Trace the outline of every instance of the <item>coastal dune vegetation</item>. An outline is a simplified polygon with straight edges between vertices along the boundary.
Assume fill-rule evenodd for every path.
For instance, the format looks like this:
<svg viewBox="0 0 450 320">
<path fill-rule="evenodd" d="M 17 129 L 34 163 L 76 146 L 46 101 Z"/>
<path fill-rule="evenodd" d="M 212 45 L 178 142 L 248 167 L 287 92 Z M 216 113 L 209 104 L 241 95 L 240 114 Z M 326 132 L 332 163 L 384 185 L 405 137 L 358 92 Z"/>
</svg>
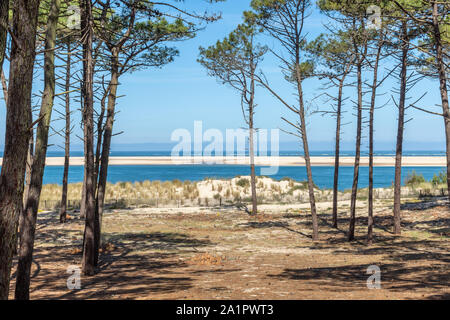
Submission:
<svg viewBox="0 0 450 320">
<path fill-rule="evenodd" d="M 148 180 L 140 182 L 120 182 L 107 184 L 105 199 L 105 205 L 109 208 L 148 207 L 193 207 L 202 206 L 206 207 L 247 205 L 251 208 L 252 199 L 250 186 L 251 176 L 238 176 L 231 179 L 225 179 L 207 178 L 201 181 L 187 181 L 174 180 L 170 181 Z M 291 204 L 308 202 L 308 188 L 306 182 L 296 181 L 287 177 L 278 180 L 268 177 L 256 176 L 256 189 L 258 196 L 258 204 Z M 422 175 L 412 171 L 405 179 L 402 189 L 402 198 L 407 199 L 421 197 L 446 196 L 446 176 L 444 172 L 435 175 L 428 182 Z M 56 210 L 60 208 L 61 188 L 58 184 L 45 184 L 42 189 L 40 203 L 40 210 Z M 83 183 L 68 184 L 68 206 L 70 210 L 79 209 Z M 329 202 L 333 200 L 333 191 L 329 189 L 321 189 L 315 186 L 315 195 L 319 202 Z M 374 199 L 393 199 L 394 193 L 394 187 L 375 188 Z M 338 201 L 348 201 L 351 197 L 351 189 L 338 192 Z M 358 200 L 368 200 L 368 188 L 360 188 L 358 195 Z"/>
</svg>

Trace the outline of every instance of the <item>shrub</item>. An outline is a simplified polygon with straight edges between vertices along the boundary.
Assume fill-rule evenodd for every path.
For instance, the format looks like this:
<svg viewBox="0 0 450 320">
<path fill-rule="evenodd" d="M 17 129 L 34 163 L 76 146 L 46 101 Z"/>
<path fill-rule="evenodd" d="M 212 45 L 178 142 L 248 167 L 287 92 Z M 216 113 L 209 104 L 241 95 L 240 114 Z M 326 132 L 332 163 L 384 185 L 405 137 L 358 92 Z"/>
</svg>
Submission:
<svg viewBox="0 0 450 320">
<path fill-rule="evenodd" d="M 239 179 L 237 182 L 236 180 L 236 185 L 242 187 L 246 187 L 250 185 L 250 184 L 249 180 L 245 178 L 243 178 Z"/>
<path fill-rule="evenodd" d="M 426 181 L 422 174 L 418 174 L 414 169 L 412 172 L 408 173 L 408 174 L 405 181 L 405 185 L 412 186 L 413 186 L 426 182 Z"/>
<path fill-rule="evenodd" d="M 447 182 L 447 174 L 443 171 L 441 171 L 438 176 L 435 174 L 432 179 L 431 181 L 432 185 L 436 186 L 442 184 L 446 184 Z"/>
</svg>

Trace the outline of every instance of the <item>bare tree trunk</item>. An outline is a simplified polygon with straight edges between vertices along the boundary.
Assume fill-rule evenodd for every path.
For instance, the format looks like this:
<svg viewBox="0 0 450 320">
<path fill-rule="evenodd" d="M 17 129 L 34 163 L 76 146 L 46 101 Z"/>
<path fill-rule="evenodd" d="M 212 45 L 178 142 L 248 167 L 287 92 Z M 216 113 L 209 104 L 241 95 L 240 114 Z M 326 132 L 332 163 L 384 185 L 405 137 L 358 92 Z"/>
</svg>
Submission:
<svg viewBox="0 0 450 320">
<path fill-rule="evenodd" d="M 433 12 L 433 33 L 435 45 L 436 57 L 436 61 L 438 66 L 440 89 L 440 93 L 442 102 L 442 106 L 444 118 L 445 131 L 446 135 L 446 147 L 447 169 L 447 176 L 448 196 L 450 200 L 450 115 L 448 94 L 446 69 L 444 61 L 443 52 L 443 47 L 440 26 L 439 28 L 439 23 L 438 2 L 434 1 L 432 4 Z"/>
<path fill-rule="evenodd" d="M 82 192 L 80 206 L 80 217 L 81 219 L 85 219 L 86 217 L 86 168 L 84 168 L 84 174 L 83 179 Z M 86 150 L 85 149 L 84 154 L 86 154 Z"/>
<path fill-rule="evenodd" d="M 9 14 L 9 0 L 2 0 L 0 3 L 0 72 L 2 75 L 2 82 L 4 77 L 3 70 L 2 68 L 6 50 L 7 36 L 7 30 Z"/>
<path fill-rule="evenodd" d="M 255 88 L 254 69 L 252 65 L 252 70 L 250 90 L 249 116 L 249 151 L 251 171 L 251 181 L 252 203 L 252 215 L 257 215 L 257 201 L 256 186 L 255 163 L 254 140 L 254 104 Z"/>
<path fill-rule="evenodd" d="M 340 142 L 341 124 L 342 108 L 343 92 L 343 88 L 345 79 L 345 75 L 339 82 L 339 89 L 337 102 L 336 119 L 336 124 L 335 147 L 335 156 L 334 173 L 333 196 L 332 222 L 333 227 L 336 228 L 338 227 L 338 184 L 339 174 L 340 152 Z"/>
<path fill-rule="evenodd" d="M 112 54 L 111 75 L 108 98 L 106 122 L 104 129 L 103 143 L 100 164 L 99 176 L 97 188 L 96 210 L 95 229 L 95 261 L 98 262 L 98 254 L 100 246 L 101 236 L 101 225 L 103 212 L 107 178 L 109 159 L 115 112 L 117 93 L 119 74 L 119 67 L 118 52 L 113 50 Z"/>
<path fill-rule="evenodd" d="M 26 164 L 25 185 L 23 196 L 23 208 L 25 208 L 27 203 L 31 181 L 31 169 L 33 161 L 34 151 L 34 131 L 30 129 L 30 136 L 28 148 Z M 21 235 L 20 230 L 22 230 L 24 226 L 24 216 L 23 211 L 19 216 L 19 221 L 17 229 L 17 233 L 16 246 L 14 251 L 14 255 L 18 254 L 18 250 L 20 243 L 20 239 Z M 29 114 L 30 119 L 32 119 L 32 113 L 31 108 Z"/>
<path fill-rule="evenodd" d="M 356 219 L 356 206 L 358 187 L 360 160 L 361 137 L 362 133 L 362 106 L 363 102 L 362 83 L 362 62 L 360 59 L 357 66 L 357 88 L 358 102 L 357 109 L 357 125 L 356 144 L 355 151 L 354 174 L 352 188 L 351 198 L 350 217 L 350 223 L 349 227 L 348 240 L 353 242 L 354 238 L 354 235 Z"/>
<path fill-rule="evenodd" d="M 31 173 L 31 180 L 27 202 L 26 206 L 23 212 L 23 227 L 20 231 L 20 246 L 17 273 L 15 296 L 15 300 L 29 300 L 29 295 L 30 277 L 34 245 L 37 214 L 42 186 L 48 142 L 48 136 L 55 93 L 55 54 L 56 32 L 60 7 L 60 0 L 52 0 L 47 26 L 45 45 L 44 66 L 44 80 L 45 82 L 41 108 L 39 116 L 40 120 L 37 127 L 35 153 L 32 164 Z"/>
<path fill-rule="evenodd" d="M 377 53 L 373 73 L 373 77 L 372 90 L 370 110 L 369 129 L 369 179 L 368 202 L 368 228 L 367 241 L 370 245 L 373 241 L 373 228 L 374 224 L 373 213 L 373 185 L 374 187 L 373 178 L 374 150 L 374 116 L 376 100 L 376 96 L 378 85 L 378 71 L 381 52 L 382 47 L 384 39 L 382 34 L 380 32 L 380 39 L 378 43 Z"/>
<path fill-rule="evenodd" d="M 31 169 L 33 161 L 34 153 L 34 133 L 35 132 L 31 131 L 28 147 L 27 159 L 26 168 L 25 187 L 23 200 L 23 204 L 24 208 L 25 208 L 28 197 L 31 180 Z M 32 119 L 32 113 L 30 109 L 30 119 Z"/>
<path fill-rule="evenodd" d="M 15 0 L 13 10 L 13 29 L 12 33 L 14 38 L 12 42 L 11 53 L 7 111 L 6 118 L 5 144 L 3 161 L 0 179 L 0 300 L 8 300 L 12 254 L 16 241 L 16 229 L 19 216 L 23 208 L 23 197 L 24 179 L 29 138 L 30 134 L 31 120 L 29 116 L 29 110 L 31 110 L 31 98 L 34 60 L 35 56 L 35 42 L 39 0 Z"/>
<path fill-rule="evenodd" d="M 97 185 L 99 176 L 100 164 L 102 147 L 103 135 L 103 125 L 105 112 L 106 108 L 105 105 L 105 101 L 109 93 L 109 85 L 108 88 L 105 92 L 102 98 L 100 103 L 101 107 L 100 113 L 97 122 L 97 139 L 95 157 L 95 167 L 94 172 L 95 180 L 95 188 L 93 189 L 97 190 Z"/>
<path fill-rule="evenodd" d="M 6 107 L 7 105 L 8 88 L 6 79 L 3 68 L 0 73 L 1 78 L 1 82 L 2 86 L 3 94 L 5 102 Z"/>
<path fill-rule="evenodd" d="M 93 275 L 95 271 L 95 266 L 94 262 L 95 256 L 94 252 L 95 244 L 94 239 L 95 217 L 94 175 L 94 145 L 93 141 L 94 135 L 93 104 L 93 76 L 94 72 L 93 67 L 94 63 L 92 54 L 93 32 L 92 9 L 92 4 L 90 0 L 83 0 L 83 21 L 82 29 L 86 34 L 85 40 L 83 44 L 83 78 L 84 114 L 83 114 L 85 145 L 85 213 L 86 217 L 85 221 L 84 244 L 83 250 L 82 269 L 85 275 Z"/>
<path fill-rule="evenodd" d="M 396 150 L 395 170 L 394 193 L 394 234 L 399 235 L 401 234 L 401 214 L 400 210 L 401 200 L 401 181 L 402 159 L 403 141 L 404 125 L 407 79 L 408 55 L 409 47 L 407 21 L 402 21 L 402 34 L 401 38 L 402 56 L 400 80 L 400 98 L 398 106 L 399 111 Z"/>
<path fill-rule="evenodd" d="M 303 145 L 305 161 L 306 166 L 309 196 L 312 219 L 313 232 L 312 235 L 312 240 L 316 242 L 319 238 L 318 233 L 318 221 L 315 202 L 314 185 L 312 174 L 311 164 L 310 157 L 306 126 L 305 111 L 303 98 L 302 79 L 301 74 L 299 68 L 299 63 L 296 64 L 297 83 L 297 87 L 299 102 L 299 112 L 300 122 L 301 136 Z"/>
<path fill-rule="evenodd" d="M 71 50 L 70 41 L 67 44 L 67 51 L 68 53 L 66 62 L 65 97 L 65 150 L 64 167 L 62 185 L 62 192 L 60 212 L 60 222 L 65 224 L 67 215 L 67 203 L 68 181 L 68 174 L 70 162 L 70 135 L 71 131 L 70 96 L 70 91 L 71 69 Z"/>
<path fill-rule="evenodd" d="M 250 143 L 249 149 L 250 155 L 251 177 L 251 181 L 252 203 L 252 215 L 257 215 L 257 204 L 256 183 L 255 164 L 254 160 L 255 156 L 254 155 L 254 136 L 253 119 L 253 115 L 251 111 L 250 115 L 249 124 L 250 122 L 249 129 L 249 145 Z"/>
</svg>

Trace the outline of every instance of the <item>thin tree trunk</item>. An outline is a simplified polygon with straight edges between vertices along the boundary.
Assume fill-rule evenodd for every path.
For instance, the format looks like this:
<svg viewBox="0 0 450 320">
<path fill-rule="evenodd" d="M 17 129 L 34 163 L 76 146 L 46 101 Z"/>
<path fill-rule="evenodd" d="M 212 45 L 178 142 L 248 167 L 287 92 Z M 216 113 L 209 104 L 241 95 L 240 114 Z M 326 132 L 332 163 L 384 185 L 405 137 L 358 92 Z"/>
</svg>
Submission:
<svg viewBox="0 0 450 320">
<path fill-rule="evenodd" d="M 31 108 L 31 98 L 33 74 L 33 68 L 35 56 L 35 43 L 39 0 L 15 0 L 13 10 L 13 30 L 14 40 L 12 41 L 8 95 L 8 102 L 6 118 L 5 145 L 0 180 L 0 300 L 8 300 L 12 254 L 16 241 L 16 230 L 19 216 L 23 208 L 23 201 L 24 179 L 31 122 L 29 115 Z"/>
<path fill-rule="evenodd" d="M 354 237 L 356 218 L 356 206 L 358 187 L 360 160 L 361 137 L 362 131 L 362 106 L 363 102 L 362 83 L 362 61 L 359 59 L 357 67 L 357 88 L 358 102 L 357 109 L 357 125 L 356 144 L 355 151 L 354 174 L 352 188 L 351 198 L 350 217 L 350 223 L 349 227 L 348 240 L 353 242 Z"/>
<path fill-rule="evenodd" d="M 435 46 L 436 56 L 436 60 L 438 67 L 440 90 L 444 120 L 446 139 L 446 147 L 447 169 L 447 178 L 448 196 L 450 201 L 450 115 L 448 94 L 447 83 L 447 78 L 446 71 L 443 54 L 443 47 L 440 27 L 439 26 L 439 20 L 438 5 L 437 1 L 432 2 L 433 12 L 433 30 Z"/>
<path fill-rule="evenodd" d="M 103 143 L 100 164 L 99 176 L 97 188 L 95 231 L 95 261 L 98 262 L 98 256 L 101 238 L 101 225 L 103 213 L 106 187 L 109 158 L 113 128 L 118 85 L 119 73 L 119 68 L 118 51 L 113 50 L 112 54 L 111 77 L 109 87 L 106 121 L 103 134 Z"/>
<path fill-rule="evenodd" d="M 254 139 L 253 117 L 253 112 L 254 111 L 250 112 L 249 127 L 249 142 L 250 146 L 249 149 L 250 155 L 251 177 L 251 181 L 252 203 L 252 215 L 257 215 L 257 204 L 256 183 L 255 165 L 254 158 L 254 145 L 253 147 Z"/>
<path fill-rule="evenodd" d="M 15 293 L 15 300 L 29 300 L 29 295 L 30 277 L 34 245 L 37 214 L 42 186 L 48 142 L 48 136 L 55 93 L 55 53 L 56 33 L 60 7 L 60 0 L 52 0 L 47 26 L 45 45 L 44 66 L 44 89 L 40 113 L 40 120 L 37 127 L 35 152 L 32 164 L 31 173 L 31 180 L 27 202 L 23 214 L 23 227 L 20 231 L 20 245 Z"/>
<path fill-rule="evenodd" d="M 333 196 L 332 222 L 333 227 L 336 228 L 338 227 L 338 182 L 339 174 L 340 152 L 340 142 L 341 124 L 342 108 L 343 88 L 345 79 L 345 75 L 341 79 L 339 83 L 339 87 L 337 103 L 336 118 L 336 123 L 335 146 L 335 156 L 334 173 Z"/>
<path fill-rule="evenodd" d="M 4 77 L 3 74 L 3 68 L 2 70 L 6 50 L 7 36 L 7 30 L 9 14 L 9 0 L 2 0 L 0 3 L 0 72 L 2 75 L 2 82 Z"/>
<path fill-rule="evenodd" d="M 31 181 L 31 169 L 33 161 L 34 151 L 34 132 L 32 129 L 30 132 L 30 136 L 27 155 L 26 165 L 25 182 L 25 186 L 23 196 L 23 208 L 25 208 L 29 194 L 29 192 Z M 22 230 L 24 226 L 24 216 L 23 211 L 19 216 L 19 221 L 17 229 L 17 234 L 16 245 L 14 255 L 18 254 L 18 250 L 20 243 L 20 239 L 21 235 L 20 230 Z M 29 116 L 32 120 L 32 113 L 30 109 Z"/>
<path fill-rule="evenodd" d="M 3 96 L 5 101 L 5 105 L 7 106 L 7 104 L 8 88 L 6 79 L 3 68 L 0 73 L 1 79 L 2 88 L 3 92 Z"/>
<path fill-rule="evenodd" d="M 108 87 L 103 96 L 100 103 L 101 107 L 100 113 L 97 122 L 97 139 L 95 157 L 95 170 L 94 168 L 95 176 L 95 190 L 97 190 L 97 186 L 99 175 L 100 165 L 103 136 L 103 125 L 105 112 L 106 108 L 105 105 L 105 101 L 108 95 L 109 91 L 109 87 Z"/>
<path fill-rule="evenodd" d="M 314 184 L 313 180 L 309 149 L 306 126 L 305 111 L 303 98 L 302 79 L 301 72 L 300 74 L 298 59 L 296 66 L 297 83 L 297 87 L 299 102 L 299 112 L 300 122 L 301 136 L 303 145 L 305 161 L 306 166 L 307 174 L 308 187 L 313 229 L 312 236 L 312 240 L 316 242 L 319 238 L 318 233 L 318 221 L 316 209 L 314 189 Z"/>
<path fill-rule="evenodd" d="M 405 106 L 406 99 L 407 79 L 408 55 L 409 47 L 408 36 L 407 21 L 402 21 L 402 34 L 401 38 L 402 56 L 400 80 L 400 98 L 398 106 L 399 111 L 398 120 L 397 140 L 396 145 L 395 175 L 394 188 L 394 213 L 393 211 L 394 219 L 394 234 L 399 235 L 401 234 L 401 214 L 400 210 L 401 200 L 401 179 L 402 161 L 403 139 L 404 128 Z"/>
<path fill-rule="evenodd" d="M 34 133 L 35 132 L 31 131 L 30 139 L 29 140 L 27 157 L 26 170 L 25 185 L 23 201 L 23 207 L 25 208 L 28 197 L 31 180 L 31 170 L 33 161 L 34 153 Z M 30 109 L 30 119 L 32 119 L 32 113 Z"/>
<path fill-rule="evenodd" d="M 93 67 L 94 63 L 92 54 L 93 32 L 92 9 L 92 3 L 88 0 L 83 0 L 83 23 L 82 28 L 86 33 L 85 41 L 83 44 L 83 71 L 84 75 L 83 79 L 84 113 L 83 115 L 85 144 L 85 216 L 86 214 L 85 222 L 84 243 L 83 250 L 82 269 L 85 275 L 93 275 L 95 271 L 95 266 L 94 261 L 95 257 L 94 250 L 95 245 L 94 240 L 95 214 L 94 177 L 94 150 L 93 145 L 94 131 L 93 108 Z"/>
<path fill-rule="evenodd" d="M 68 181 L 68 174 L 70 162 L 70 135 L 71 131 L 70 98 L 70 90 L 71 68 L 71 50 L 70 41 L 67 44 L 67 52 L 68 52 L 66 64 L 65 95 L 65 150 L 64 167 L 62 185 L 62 192 L 60 212 L 60 222 L 62 223 L 66 222 L 67 214 L 67 203 Z"/>
<path fill-rule="evenodd" d="M 372 90 L 370 110 L 369 129 L 369 179 L 368 202 L 368 229 L 367 240 L 368 244 L 371 244 L 373 240 L 373 228 L 374 224 L 373 211 L 373 175 L 374 153 L 374 116 L 376 100 L 376 96 L 378 85 L 378 73 L 379 63 L 383 41 L 384 41 L 382 33 L 380 33 L 380 39 L 379 39 L 375 63 L 373 73 L 373 77 Z"/>
<path fill-rule="evenodd" d="M 80 217 L 81 219 L 85 219 L 86 215 L 85 206 L 86 208 L 86 166 L 84 166 L 83 175 L 82 193 L 81 197 L 80 208 Z M 83 95 L 84 93 L 84 81 L 81 81 L 80 86 L 80 93 L 81 91 L 80 100 L 82 114 L 84 117 L 85 111 L 85 100 Z M 86 140 L 86 136 L 85 135 L 86 131 L 84 129 L 84 119 L 83 117 L 82 126 L 83 130 L 84 140 Z M 84 157 L 87 153 L 86 148 L 86 143 L 84 143 Z M 83 238 L 83 251 L 84 249 L 84 236 Z M 84 70 L 83 72 L 83 78 L 84 76 Z"/>
<path fill-rule="evenodd" d="M 254 105 L 255 87 L 254 72 L 254 68 L 252 67 L 251 83 L 250 88 L 250 92 L 249 115 L 249 149 L 250 155 L 251 177 L 251 181 L 252 203 L 252 215 L 257 215 L 257 201 L 256 186 L 255 163 L 254 140 Z"/>
<path fill-rule="evenodd" d="M 80 206 L 80 217 L 81 219 L 85 219 L 86 217 L 86 168 L 84 168 L 84 174 L 83 179 L 82 192 Z M 86 150 L 85 149 L 84 154 L 86 154 Z"/>
</svg>

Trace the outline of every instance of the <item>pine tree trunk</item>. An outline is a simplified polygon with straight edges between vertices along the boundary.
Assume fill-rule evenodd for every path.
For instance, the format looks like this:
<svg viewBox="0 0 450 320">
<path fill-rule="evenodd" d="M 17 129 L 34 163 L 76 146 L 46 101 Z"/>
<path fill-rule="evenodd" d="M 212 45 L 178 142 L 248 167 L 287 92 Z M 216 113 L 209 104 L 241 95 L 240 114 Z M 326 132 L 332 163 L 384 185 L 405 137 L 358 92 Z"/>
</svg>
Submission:
<svg viewBox="0 0 450 320">
<path fill-rule="evenodd" d="M 67 44 L 67 52 L 68 52 L 66 64 L 65 95 L 65 148 L 64 167 L 62 185 L 62 192 L 60 212 L 60 222 L 65 224 L 67 216 L 67 203 L 68 181 L 68 176 L 70 161 L 70 139 L 71 125 L 70 102 L 70 94 L 71 66 L 71 52 L 70 41 Z"/>
<path fill-rule="evenodd" d="M 7 99 L 8 93 L 6 77 L 5 76 L 3 68 L 0 73 L 2 89 L 3 91 L 3 95 L 5 102 L 6 107 L 7 105 Z"/>
<path fill-rule="evenodd" d="M 82 192 L 80 206 L 80 217 L 81 219 L 85 219 L 86 217 L 86 168 L 84 168 L 83 183 L 82 188 Z M 86 150 L 84 150 L 84 154 L 86 154 Z M 86 140 L 86 137 L 85 138 Z"/>
<path fill-rule="evenodd" d="M 24 179 L 31 122 L 29 115 L 31 108 L 31 98 L 33 74 L 33 68 L 35 56 L 35 43 L 39 0 L 15 0 L 13 10 L 13 34 L 16 40 L 11 42 L 10 69 L 7 110 L 4 153 L 0 179 L 0 300 L 8 300 L 12 254 L 16 241 L 16 230 L 19 216 L 23 208 Z"/>
<path fill-rule="evenodd" d="M 336 118 L 336 123 L 335 146 L 335 157 L 334 172 L 333 195 L 332 223 L 334 228 L 338 228 L 338 182 L 339 174 L 340 152 L 340 144 L 341 122 L 342 110 L 343 88 L 345 79 L 345 75 L 339 82 L 339 87 L 337 103 Z"/>
<path fill-rule="evenodd" d="M 45 43 L 44 68 L 44 89 L 40 113 L 40 120 L 37 126 L 35 152 L 31 169 L 31 179 L 27 202 L 23 212 L 23 227 L 20 231 L 20 246 L 17 273 L 15 296 L 15 300 L 29 300 L 29 295 L 30 277 L 33 254 L 36 224 L 40 195 L 42 187 L 48 141 L 48 136 L 55 93 L 55 53 L 56 33 L 60 7 L 60 0 L 52 0 L 47 26 Z"/>
<path fill-rule="evenodd" d="M 9 0 L 2 0 L 0 3 L 0 72 L 3 76 L 3 70 L 2 68 L 6 50 L 7 38 L 7 30 L 9 14 Z"/>
<path fill-rule="evenodd" d="M 103 143 L 100 164 L 99 176 L 97 188 L 95 231 L 95 261 L 98 262 L 98 256 L 101 238 L 101 225 L 103 213 L 107 178 L 112 134 L 113 130 L 117 93 L 119 74 L 119 67 L 118 52 L 113 50 L 112 55 L 111 76 L 110 81 L 107 108 L 107 113 L 103 136 Z"/>
<path fill-rule="evenodd" d="M 252 215 L 257 215 L 257 201 L 256 184 L 255 163 L 254 140 L 254 106 L 255 88 L 254 69 L 252 65 L 252 70 L 250 90 L 249 116 L 249 151 L 251 171 L 251 181 L 252 203 Z"/>
<path fill-rule="evenodd" d="M 303 145 L 305 162 L 306 166 L 309 197 L 311 211 L 313 232 L 312 233 L 312 240 L 315 241 L 319 240 L 318 229 L 318 221 L 316 209 L 314 189 L 314 184 L 313 180 L 309 149 L 306 126 L 305 111 L 303 97 L 302 79 L 301 74 L 299 68 L 299 63 L 296 64 L 297 85 L 297 89 L 299 101 L 299 112 L 301 136 Z"/>
<path fill-rule="evenodd" d="M 103 136 L 103 126 L 105 110 L 106 110 L 105 103 L 106 98 L 109 92 L 109 87 L 103 96 L 100 103 L 101 107 L 100 113 L 97 122 L 97 140 L 96 144 L 95 161 L 94 173 L 95 179 L 95 188 L 93 189 L 97 190 L 97 186 L 99 175 L 100 165 Z"/>
<path fill-rule="evenodd" d="M 450 201 L 450 115 L 448 94 L 446 69 L 444 61 L 443 52 L 443 47 L 440 27 L 439 26 L 439 21 L 438 4 L 436 1 L 432 4 L 433 10 L 433 30 L 435 46 L 436 56 L 436 60 L 438 67 L 441 101 L 442 99 L 442 106 L 444 118 L 444 122 L 446 138 L 446 148 L 447 170 L 447 178 L 448 196 Z"/>
<path fill-rule="evenodd" d="M 23 208 L 25 208 L 29 194 L 29 192 L 31 181 L 31 169 L 33 161 L 34 151 L 34 131 L 30 129 L 30 135 L 28 147 L 27 158 L 26 163 L 25 184 L 23 196 Z M 24 226 L 24 216 L 23 211 L 19 216 L 19 221 L 17 229 L 17 233 L 16 246 L 14 251 L 14 255 L 17 255 L 19 250 L 20 240 L 21 235 L 20 230 L 22 230 Z M 30 109 L 29 116 L 32 120 L 32 113 Z"/>
<path fill-rule="evenodd" d="M 400 210 L 401 200 L 401 178 L 402 162 L 403 140 L 404 126 L 405 108 L 407 84 L 408 52 L 409 48 L 407 22 L 403 21 L 402 26 L 402 36 L 401 40 L 402 54 L 400 82 L 400 95 L 398 107 L 399 110 L 396 149 L 395 171 L 394 192 L 394 213 L 393 211 L 394 219 L 394 234 L 399 235 L 401 234 L 401 214 Z"/>
<path fill-rule="evenodd" d="M 357 66 L 357 93 L 358 97 L 357 114 L 357 124 L 356 143 L 355 150 L 354 173 L 351 196 L 350 217 L 350 222 L 348 236 L 348 241 L 353 241 L 355 237 L 354 238 L 356 219 L 356 205 L 358 189 L 359 170 L 360 164 L 361 135 L 362 135 L 362 107 L 363 102 L 362 81 L 362 61 L 360 60 Z"/>
<path fill-rule="evenodd" d="M 376 96 L 378 85 L 378 72 L 382 46 L 384 40 L 382 35 L 380 32 L 380 39 L 378 43 L 377 53 L 373 73 L 372 91 L 371 100 L 370 110 L 369 127 L 369 179 L 368 202 L 368 229 L 367 240 L 368 244 L 371 244 L 373 240 L 373 228 L 374 224 L 373 211 L 373 189 L 374 183 L 373 176 L 374 154 L 374 116 L 376 100 Z"/>
<path fill-rule="evenodd" d="M 33 161 L 34 153 L 34 131 L 31 131 L 28 147 L 27 159 L 26 168 L 25 185 L 23 201 L 23 207 L 25 208 L 28 197 L 31 180 L 31 169 Z M 32 113 L 30 109 L 30 119 L 32 119 Z"/>
<path fill-rule="evenodd" d="M 92 53 L 93 34 L 92 5 L 91 1 L 87 0 L 83 0 L 83 11 L 82 28 L 86 33 L 85 41 L 83 44 L 83 92 L 84 102 L 83 113 L 85 147 L 85 225 L 82 266 L 82 270 L 85 275 L 93 275 L 95 271 L 95 266 L 94 262 L 95 256 L 94 252 L 95 244 L 94 239 L 95 217 L 94 175 L 94 131 L 93 108 L 93 76 L 94 72 L 93 68 L 94 64 Z"/>
</svg>

